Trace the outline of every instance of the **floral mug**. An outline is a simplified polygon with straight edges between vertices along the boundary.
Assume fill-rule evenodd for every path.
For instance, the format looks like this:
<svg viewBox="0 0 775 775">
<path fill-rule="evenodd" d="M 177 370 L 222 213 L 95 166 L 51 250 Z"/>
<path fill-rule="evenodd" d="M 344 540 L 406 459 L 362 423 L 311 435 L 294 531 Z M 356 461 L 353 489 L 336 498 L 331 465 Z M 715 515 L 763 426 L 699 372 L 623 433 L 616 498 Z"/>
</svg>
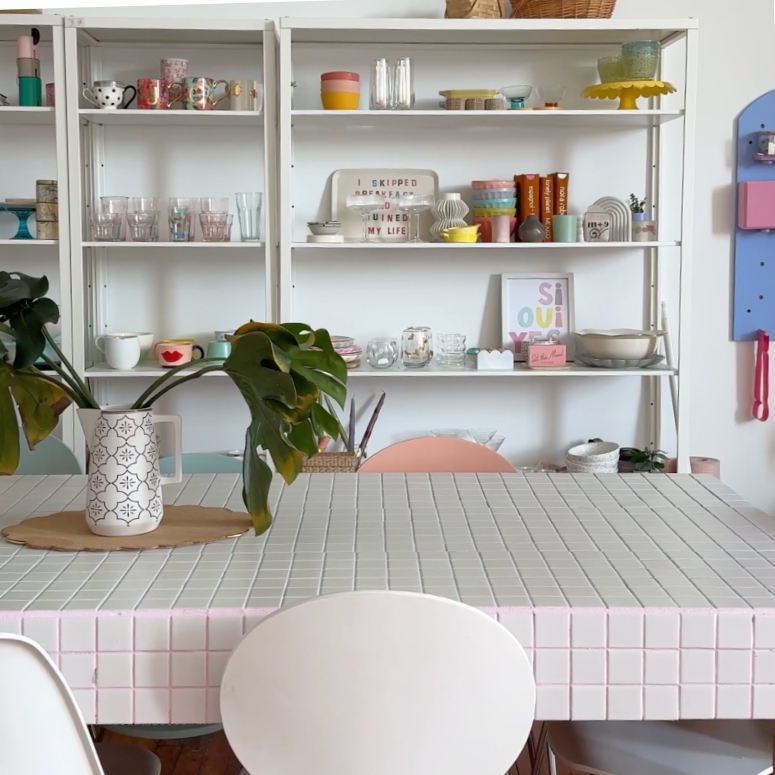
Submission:
<svg viewBox="0 0 775 775">
<path fill-rule="evenodd" d="M 138 108 L 144 110 L 164 110 L 183 99 L 183 87 L 177 83 L 170 84 L 167 79 L 142 78 L 137 81 L 137 88 Z"/>
<path fill-rule="evenodd" d="M 228 97 L 230 93 L 230 83 L 223 79 L 216 80 L 204 77 L 185 77 L 184 82 L 184 107 L 188 110 L 213 110 L 217 104 Z M 225 84 L 225 92 L 216 99 L 215 91 L 219 84 Z"/>
</svg>

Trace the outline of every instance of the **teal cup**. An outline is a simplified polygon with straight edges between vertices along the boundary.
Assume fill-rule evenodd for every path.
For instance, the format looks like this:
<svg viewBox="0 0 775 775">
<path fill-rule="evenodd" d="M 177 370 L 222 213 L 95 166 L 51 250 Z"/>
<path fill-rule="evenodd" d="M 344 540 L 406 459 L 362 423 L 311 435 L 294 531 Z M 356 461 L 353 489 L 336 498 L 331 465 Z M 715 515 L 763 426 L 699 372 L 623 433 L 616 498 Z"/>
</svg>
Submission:
<svg viewBox="0 0 775 775">
<path fill-rule="evenodd" d="M 29 107 L 38 107 L 42 106 L 42 86 L 40 78 L 32 77 L 18 77 L 19 97 L 19 105 Z"/>
<path fill-rule="evenodd" d="M 231 343 L 227 341 L 210 341 L 207 346 L 207 352 L 206 356 L 208 359 L 225 360 L 231 355 Z"/>
<path fill-rule="evenodd" d="M 577 241 L 577 228 L 578 216 L 574 215 L 554 215 L 552 218 L 553 241 L 560 243 L 572 243 Z"/>
</svg>

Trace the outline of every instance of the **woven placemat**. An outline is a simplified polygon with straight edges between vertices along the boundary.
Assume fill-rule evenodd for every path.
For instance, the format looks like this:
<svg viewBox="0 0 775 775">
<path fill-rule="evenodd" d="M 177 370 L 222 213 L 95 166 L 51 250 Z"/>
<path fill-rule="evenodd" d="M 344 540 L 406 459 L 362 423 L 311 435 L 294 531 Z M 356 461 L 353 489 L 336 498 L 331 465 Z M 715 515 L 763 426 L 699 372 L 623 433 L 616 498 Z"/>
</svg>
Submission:
<svg viewBox="0 0 775 775">
<path fill-rule="evenodd" d="M 23 544 L 31 548 L 61 551 L 95 551 L 132 550 L 176 547 L 209 543 L 242 535 L 252 527 L 249 515 L 222 508 L 165 505 L 163 518 L 159 527 L 152 532 L 134 536 L 106 537 L 93 534 L 88 528 L 84 511 L 61 512 L 45 516 L 29 518 L 15 525 L 4 528 L 1 533 L 9 542 Z"/>
</svg>

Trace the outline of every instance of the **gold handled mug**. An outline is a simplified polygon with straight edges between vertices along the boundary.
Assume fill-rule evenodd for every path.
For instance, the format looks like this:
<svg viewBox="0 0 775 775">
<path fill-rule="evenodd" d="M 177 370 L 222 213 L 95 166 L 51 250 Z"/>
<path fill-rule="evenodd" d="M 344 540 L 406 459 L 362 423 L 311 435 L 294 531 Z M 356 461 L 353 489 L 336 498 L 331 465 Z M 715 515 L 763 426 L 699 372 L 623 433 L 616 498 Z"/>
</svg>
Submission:
<svg viewBox="0 0 775 775">
<path fill-rule="evenodd" d="M 223 79 L 216 80 L 204 77 L 185 77 L 184 82 L 184 106 L 186 110 L 214 110 L 218 103 L 227 98 L 230 93 L 230 83 Z M 225 87 L 225 92 L 216 99 L 215 94 L 216 88 L 222 83 Z"/>
</svg>

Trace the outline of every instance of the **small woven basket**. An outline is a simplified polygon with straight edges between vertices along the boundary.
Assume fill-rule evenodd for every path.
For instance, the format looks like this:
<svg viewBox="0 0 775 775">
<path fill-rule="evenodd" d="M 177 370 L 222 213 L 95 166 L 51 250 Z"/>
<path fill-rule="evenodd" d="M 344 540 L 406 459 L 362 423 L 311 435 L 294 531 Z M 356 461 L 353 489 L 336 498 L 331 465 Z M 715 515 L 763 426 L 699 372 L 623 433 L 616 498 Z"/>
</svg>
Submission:
<svg viewBox="0 0 775 775">
<path fill-rule="evenodd" d="M 506 16 L 502 0 L 446 0 L 446 7 L 445 18 L 468 19 L 500 19 Z"/>
<path fill-rule="evenodd" d="M 617 0 L 511 0 L 512 11 L 511 18 L 611 18 Z"/>
<path fill-rule="evenodd" d="M 331 453 L 321 452 L 305 461 L 302 468 L 302 473 L 352 473 L 357 471 L 360 461 L 360 452 L 351 453 L 347 452 L 335 452 Z"/>
</svg>

